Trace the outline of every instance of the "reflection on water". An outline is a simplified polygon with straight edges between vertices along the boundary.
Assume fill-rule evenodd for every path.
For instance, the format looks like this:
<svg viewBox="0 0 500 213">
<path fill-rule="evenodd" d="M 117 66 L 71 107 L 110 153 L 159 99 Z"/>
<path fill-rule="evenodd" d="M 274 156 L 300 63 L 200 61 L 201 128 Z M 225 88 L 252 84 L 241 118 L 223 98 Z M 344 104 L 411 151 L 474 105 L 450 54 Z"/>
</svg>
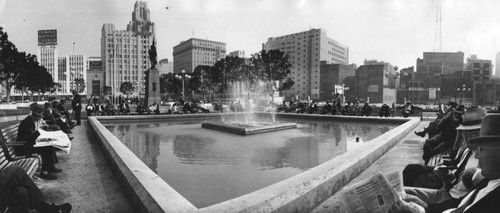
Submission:
<svg viewBox="0 0 500 213">
<path fill-rule="evenodd" d="M 298 122 L 298 128 L 256 135 L 244 136 L 201 128 L 202 120 L 185 122 L 121 124 L 106 124 L 107 128 L 147 165 L 175 189 L 196 206 L 200 208 L 224 201 L 254 191 L 285 179 L 311 168 L 364 144 L 355 142 L 355 137 L 359 137 L 361 142 L 370 140 L 394 127 L 394 125 L 378 124 L 363 125 L 358 123 L 281 120 Z"/>
</svg>

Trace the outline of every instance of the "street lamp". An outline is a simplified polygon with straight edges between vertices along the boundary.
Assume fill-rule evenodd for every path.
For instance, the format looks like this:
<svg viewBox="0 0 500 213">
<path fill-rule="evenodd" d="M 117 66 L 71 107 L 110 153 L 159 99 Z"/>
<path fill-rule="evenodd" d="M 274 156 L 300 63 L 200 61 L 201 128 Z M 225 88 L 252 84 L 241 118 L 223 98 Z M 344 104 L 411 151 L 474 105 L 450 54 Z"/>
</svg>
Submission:
<svg viewBox="0 0 500 213">
<path fill-rule="evenodd" d="M 462 87 L 458 87 L 457 89 L 457 93 L 458 92 L 462 91 L 462 98 L 460 102 L 461 103 L 463 103 L 465 100 L 465 92 L 467 91 L 471 91 L 471 88 L 467 88 L 465 83 L 461 85 L 463 86 Z"/>
<path fill-rule="evenodd" d="M 181 73 L 181 75 L 175 75 L 175 79 L 176 78 L 180 80 L 182 80 L 182 99 L 185 100 L 185 90 L 184 83 L 185 79 L 189 79 L 192 77 L 184 72 L 186 71 L 184 70 L 182 70 Z"/>
<path fill-rule="evenodd" d="M 342 83 L 342 90 L 343 88 L 342 92 L 343 98 L 343 103 L 345 103 L 346 96 L 345 91 L 350 89 L 348 88 L 350 87 L 346 87 L 344 83 Z"/>
</svg>

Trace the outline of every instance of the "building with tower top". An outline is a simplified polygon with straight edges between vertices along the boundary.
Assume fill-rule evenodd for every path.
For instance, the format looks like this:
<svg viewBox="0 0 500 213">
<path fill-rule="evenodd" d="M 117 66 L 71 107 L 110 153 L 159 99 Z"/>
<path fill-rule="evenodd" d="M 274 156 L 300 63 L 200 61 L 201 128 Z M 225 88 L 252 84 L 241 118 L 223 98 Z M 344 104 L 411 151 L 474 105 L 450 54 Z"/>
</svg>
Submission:
<svg viewBox="0 0 500 213">
<path fill-rule="evenodd" d="M 134 10 L 132 13 L 132 19 L 127 26 L 126 30 L 116 30 L 114 24 L 108 23 L 104 24 L 102 28 L 101 45 L 101 55 L 102 67 L 104 71 L 104 86 L 110 86 L 112 92 L 115 97 L 120 94 L 120 87 L 123 82 L 131 82 L 134 86 L 134 95 L 144 95 L 145 71 L 151 67 L 151 63 L 149 59 L 149 50 L 153 42 L 155 34 L 155 28 L 154 24 L 150 19 L 150 12 L 147 6 L 147 2 L 137 1 L 134 6 Z"/>
</svg>

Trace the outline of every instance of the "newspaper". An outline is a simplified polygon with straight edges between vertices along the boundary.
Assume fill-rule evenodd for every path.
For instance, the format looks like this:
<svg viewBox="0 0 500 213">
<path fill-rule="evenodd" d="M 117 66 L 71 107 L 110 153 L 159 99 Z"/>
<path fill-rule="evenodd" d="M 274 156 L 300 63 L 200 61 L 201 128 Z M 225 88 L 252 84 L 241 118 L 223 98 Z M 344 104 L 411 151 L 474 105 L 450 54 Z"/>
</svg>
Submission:
<svg viewBox="0 0 500 213">
<path fill-rule="evenodd" d="M 400 196 L 404 197 L 404 192 L 401 172 L 397 171 L 393 171 L 386 174 L 379 173 L 369 178 L 354 184 L 354 185 L 346 187 L 342 190 L 342 196 L 346 204 L 348 210 L 352 213 L 386 213 Z"/>
<path fill-rule="evenodd" d="M 69 154 L 70 152 L 71 146 L 71 142 L 67 134 L 60 130 L 56 131 L 45 131 L 41 129 L 39 129 L 40 136 L 36 139 L 34 147 L 39 147 L 52 146 L 61 150 Z"/>
</svg>

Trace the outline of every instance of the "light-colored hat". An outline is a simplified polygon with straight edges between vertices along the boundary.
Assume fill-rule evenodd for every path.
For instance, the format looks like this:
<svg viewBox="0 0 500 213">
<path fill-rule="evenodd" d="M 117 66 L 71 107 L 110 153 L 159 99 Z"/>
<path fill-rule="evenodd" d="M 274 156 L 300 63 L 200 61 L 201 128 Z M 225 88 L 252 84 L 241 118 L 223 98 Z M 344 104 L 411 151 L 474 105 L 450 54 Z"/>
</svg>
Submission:
<svg viewBox="0 0 500 213">
<path fill-rule="evenodd" d="M 481 128 L 481 123 L 483 118 L 485 117 L 487 113 L 486 109 L 482 108 L 473 108 L 466 111 L 465 112 L 463 116 L 463 121 L 462 125 L 455 129 L 460 130 L 477 130 Z"/>
<path fill-rule="evenodd" d="M 495 145 L 500 146 L 500 114 L 488 114 L 488 115 L 484 117 L 482 122 L 481 124 L 481 128 L 479 136 L 477 137 L 472 138 L 468 140 L 468 143 L 475 144 L 481 143 L 490 142 L 491 145 Z"/>
</svg>

